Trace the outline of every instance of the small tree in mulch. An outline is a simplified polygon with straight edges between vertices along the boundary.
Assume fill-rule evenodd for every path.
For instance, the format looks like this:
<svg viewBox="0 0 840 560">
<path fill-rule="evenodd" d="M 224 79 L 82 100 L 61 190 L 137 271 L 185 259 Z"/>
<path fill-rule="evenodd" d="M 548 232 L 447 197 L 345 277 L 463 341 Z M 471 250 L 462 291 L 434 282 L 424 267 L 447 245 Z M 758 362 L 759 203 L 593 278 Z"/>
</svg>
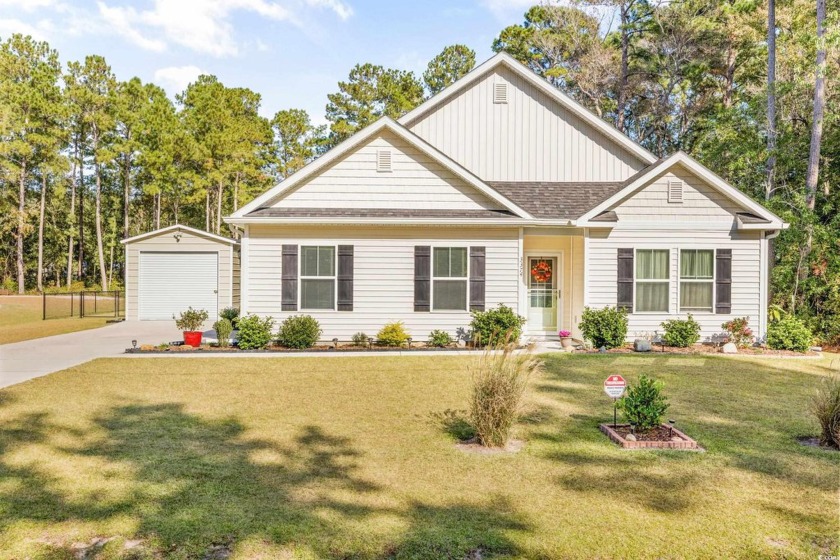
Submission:
<svg viewBox="0 0 840 560">
<path fill-rule="evenodd" d="M 542 363 L 529 352 L 514 353 L 515 345 L 511 343 L 487 347 L 483 353 L 469 368 L 472 380 L 472 390 L 469 413 L 469 417 L 479 443 L 488 447 L 505 447 L 509 440 L 512 428 L 518 416 L 529 377 L 540 370 Z"/>
<path fill-rule="evenodd" d="M 662 391 L 664 383 L 642 375 L 637 384 L 628 387 L 625 395 L 619 399 L 617 405 L 625 417 L 631 424 L 635 424 L 638 429 L 643 432 L 660 426 L 665 413 L 670 406 Z"/>
</svg>

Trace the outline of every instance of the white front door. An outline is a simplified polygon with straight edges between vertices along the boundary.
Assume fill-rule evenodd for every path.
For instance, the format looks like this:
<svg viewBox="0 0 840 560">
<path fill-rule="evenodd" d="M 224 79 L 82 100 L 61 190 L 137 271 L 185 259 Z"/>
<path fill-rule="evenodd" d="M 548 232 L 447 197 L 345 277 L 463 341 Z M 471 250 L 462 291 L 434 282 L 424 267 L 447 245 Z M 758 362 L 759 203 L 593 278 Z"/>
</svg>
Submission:
<svg viewBox="0 0 840 560">
<path fill-rule="evenodd" d="M 559 256 L 532 255 L 527 257 L 526 282 L 528 293 L 528 303 L 527 328 L 528 332 L 536 334 L 557 334 L 560 299 L 560 285 L 561 269 Z"/>
</svg>

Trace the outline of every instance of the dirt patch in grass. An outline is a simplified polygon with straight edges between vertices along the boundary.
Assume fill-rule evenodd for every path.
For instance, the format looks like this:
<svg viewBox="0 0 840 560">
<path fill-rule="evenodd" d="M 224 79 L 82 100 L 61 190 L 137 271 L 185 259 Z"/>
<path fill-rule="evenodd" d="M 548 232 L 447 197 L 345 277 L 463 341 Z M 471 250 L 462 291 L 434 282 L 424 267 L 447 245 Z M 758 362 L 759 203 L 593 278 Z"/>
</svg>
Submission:
<svg viewBox="0 0 840 560">
<path fill-rule="evenodd" d="M 801 436 L 796 438 L 799 443 L 804 446 L 818 448 L 823 450 L 836 452 L 840 452 L 840 449 L 835 447 L 826 445 L 822 445 L 819 438 L 815 436 Z"/>
<path fill-rule="evenodd" d="M 499 455 L 517 453 L 523 449 L 525 445 L 524 440 L 512 439 L 508 441 L 505 447 L 488 447 L 481 444 L 477 438 L 472 438 L 455 444 L 456 448 L 463 452 L 481 455 Z"/>
</svg>

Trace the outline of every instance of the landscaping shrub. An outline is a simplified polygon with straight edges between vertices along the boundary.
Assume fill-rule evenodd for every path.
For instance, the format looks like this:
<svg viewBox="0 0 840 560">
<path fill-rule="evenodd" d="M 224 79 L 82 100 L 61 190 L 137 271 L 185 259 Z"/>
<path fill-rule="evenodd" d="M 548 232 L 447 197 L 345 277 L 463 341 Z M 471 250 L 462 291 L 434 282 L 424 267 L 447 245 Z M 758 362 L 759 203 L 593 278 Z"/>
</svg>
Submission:
<svg viewBox="0 0 840 560">
<path fill-rule="evenodd" d="M 820 444 L 840 448 L 840 376 L 833 374 L 821 381 L 816 394 L 812 399 L 811 410 L 821 427 Z"/>
<path fill-rule="evenodd" d="M 755 338 L 752 330 L 749 326 L 749 317 L 744 317 L 740 318 L 736 318 L 722 324 L 722 328 L 729 334 L 729 342 L 731 342 L 740 348 L 746 348 L 753 344 Z"/>
<path fill-rule="evenodd" d="M 452 343 L 452 339 L 448 332 L 441 330 L 433 330 L 429 335 L 428 341 L 428 345 L 434 347 L 445 347 Z"/>
<path fill-rule="evenodd" d="M 271 317 L 261 318 L 255 315 L 250 314 L 239 319 L 238 325 L 239 329 L 238 346 L 242 349 L 258 349 L 265 348 L 271 341 L 271 332 L 274 325 L 274 321 Z"/>
<path fill-rule="evenodd" d="M 802 321 L 793 316 L 786 316 L 768 326 L 767 343 L 770 348 L 781 350 L 788 350 L 800 352 L 806 352 L 811 345 L 813 337 L 811 332 Z"/>
<path fill-rule="evenodd" d="M 219 346 L 224 348 L 229 346 L 229 342 L 230 336 L 233 330 L 233 326 L 230 320 L 225 317 L 221 318 L 213 324 L 213 328 L 216 332 Z"/>
<path fill-rule="evenodd" d="M 363 347 L 368 345 L 368 339 L 370 338 L 366 333 L 362 332 L 358 332 L 353 334 L 351 338 L 353 345 L 356 346 Z"/>
<path fill-rule="evenodd" d="M 189 306 L 188 310 L 181 312 L 179 318 L 174 317 L 176 325 L 177 328 L 182 331 L 199 331 L 204 322 L 208 319 L 209 315 L 206 310 L 196 310 Z"/>
<path fill-rule="evenodd" d="M 500 303 L 497 308 L 484 311 L 473 311 L 471 325 L 473 340 L 477 345 L 485 345 L 494 346 L 505 343 L 517 343 L 521 335 L 522 328 L 525 322 L 525 318 L 517 314 L 509 307 Z"/>
<path fill-rule="evenodd" d="M 396 347 L 400 346 L 408 341 L 409 336 L 404 327 L 404 323 L 400 321 L 386 324 L 377 334 L 377 343 L 384 346 Z"/>
<path fill-rule="evenodd" d="M 278 340 L 281 345 L 288 348 L 301 349 L 310 348 L 316 344 L 322 332 L 318 321 L 309 315 L 297 315 L 286 318 L 281 325 L 278 335 Z"/>
<path fill-rule="evenodd" d="M 637 384 L 628 387 L 625 395 L 619 399 L 617 404 L 626 419 L 632 424 L 636 424 L 637 429 L 644 431 L 654 428 L 662 423 L 662 418 L 669 407 L 666 397 L 662 393 L 663 383 L 642 375 Z"/>
<path fill-rule="evenodd" d="M 468 367 L 472 380 L 472 391 L 470 403 L 469 416 L 479 442 L 487 447 L 502 447 L 506 445 L 514 423 L 517 418 L 529 376 L 539 371 L 542 363 L 529 352 L 514 353 L 515 344 L 499 345 L 487 346 L 481 357 Z"/>
<path fill-rule="evenodd" d="M 228 307 L 223 309 L 220 313 L 220 317 L 228 320 L 231 324 L 234 329 L 238 328 L 237 327 L 239 316 L 239 309 L 232 307 Z"/>
<path fill-rule="evenodd" d="M 673 319 L 662 322 L 661 325 L 665 331 L 663 338 L 665 342 L 668 346 L 685 348 L 697 343 L 700 339 L 700 325 L 696 322 L 690 313 L 686 319 Z"/>
<path fill-rule="evenodd" d="M 619 347 L 623 345 L 627 335 L 628 326 L 627 313 L 623 308 L 607 307 L 600 309 L 594 309 L 587 307 L 583 310 L 581 322 L 579 326 L 584 338 L 590 340 L 595 348 L 603 347 L 610 348 Z"/>
</svg>

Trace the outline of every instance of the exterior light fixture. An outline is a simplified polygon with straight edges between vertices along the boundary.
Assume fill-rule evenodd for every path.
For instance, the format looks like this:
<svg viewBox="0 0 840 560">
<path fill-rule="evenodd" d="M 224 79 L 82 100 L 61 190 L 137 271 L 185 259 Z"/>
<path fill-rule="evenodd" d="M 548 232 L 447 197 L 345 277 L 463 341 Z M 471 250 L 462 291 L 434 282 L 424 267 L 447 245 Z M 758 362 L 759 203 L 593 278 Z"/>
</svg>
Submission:
<svg viewBox="0 0 840 560">
<path fill-rule="evenodd" d="M 675 423 L 675 420 L 671 419 L 668 420 L 669 426 L 669 437 L 672 437 L 672 435 Z"/>
<path fill-rule="evenodd" d="M 339 338 L 333 338 L 332 341 L 334 344 L 334 348 L 336 348 L 337 350 Z"/>
<path fill-rule="evenodd" d="M 411 348 L 411 344 L 413 339 L 412 337 L 408 337 L 407 342 L 409 350 Z"/>
<path fill-rule="evenodd" d="M 131 342 L 133 348 L 136 349 L 137 347 L 137 340 L 135 339 L 134 338 Z"/>
<path fill-rule="evenodd" d="M 375 340 L 371 337 L 368 338 L 369 348 L 372 349 L 373 340 Z"/>
</svg>

